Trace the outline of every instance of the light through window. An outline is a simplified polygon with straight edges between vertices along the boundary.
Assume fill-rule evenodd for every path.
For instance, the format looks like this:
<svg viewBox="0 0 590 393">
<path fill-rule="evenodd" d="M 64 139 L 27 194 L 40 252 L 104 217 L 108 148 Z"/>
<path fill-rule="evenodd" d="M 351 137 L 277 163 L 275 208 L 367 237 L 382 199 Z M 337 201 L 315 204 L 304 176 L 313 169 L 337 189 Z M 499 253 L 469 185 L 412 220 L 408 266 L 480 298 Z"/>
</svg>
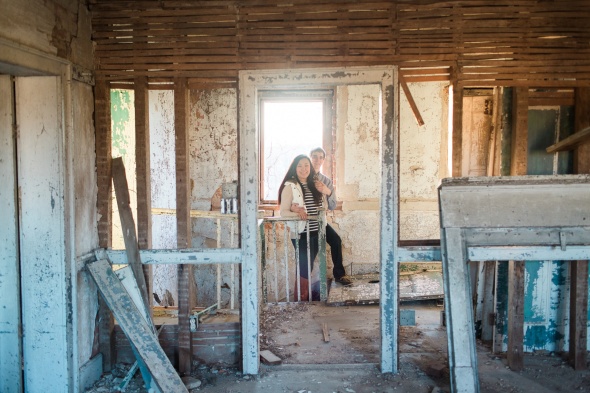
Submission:
<svg viewBox="0 0 590 393">
<path fill-rule="evenodd" d="M 280 184 L 284 177 L 293 158 L 300 154 L 309 154 L 310 150 L 323 144 L 323 101 L 262 101 L 263 159 L 263 172 L 262 176 L 264 184 L 261 197 L 266 201 L 274 201 L 278 199 L 278 191 Z"/>
</svg>

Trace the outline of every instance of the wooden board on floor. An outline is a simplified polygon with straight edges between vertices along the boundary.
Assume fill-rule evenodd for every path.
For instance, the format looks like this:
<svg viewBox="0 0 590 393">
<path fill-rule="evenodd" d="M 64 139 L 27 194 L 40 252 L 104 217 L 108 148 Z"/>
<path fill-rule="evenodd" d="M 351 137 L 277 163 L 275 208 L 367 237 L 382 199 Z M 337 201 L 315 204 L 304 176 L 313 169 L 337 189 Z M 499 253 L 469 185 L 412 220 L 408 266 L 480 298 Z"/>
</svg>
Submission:
<svg viewBox="0 0 590 393">
<path fill-rule="evenodd" d="M 163 392 L 189 393 L 159 344 L 158 339 L 151 328 L 147 323 L 109 264 L 105 259 L 87 264 L 87 268 L 95 281 L 104 299 L 127 336 L 136 349 L 138 354 L 147 367 L 158 387 Z"/>
<path fill-rule="evenodd" d="M 350 286 L 342 286 L 338 284 L 333 284 L 330 290 L 327 304 L 333 306 L 379 304 L 380 288 L 378 274 L 366 274 L 364 275 L 354 275 L 354 283 Z M 400 301 L 408 301 L 434 299 L 443 298 L 443 280 L 441 271 L 426 271 L 413 274 L 399 275 Z"/>
</svg>

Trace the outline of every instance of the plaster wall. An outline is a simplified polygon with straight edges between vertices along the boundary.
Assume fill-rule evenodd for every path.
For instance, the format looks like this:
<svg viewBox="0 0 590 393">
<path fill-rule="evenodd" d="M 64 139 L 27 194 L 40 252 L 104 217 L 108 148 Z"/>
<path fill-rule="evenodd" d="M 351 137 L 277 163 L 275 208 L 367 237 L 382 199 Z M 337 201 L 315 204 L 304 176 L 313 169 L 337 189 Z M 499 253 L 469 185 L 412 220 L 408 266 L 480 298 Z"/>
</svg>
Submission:
<svg viewBox="0 0 590 393">
<path fill-rule="evenodd" d="M 176 209 L 176 183 L 175 150 L 174 115 L 174 95 L 172 90 L 150 90 L 149 94 L 150 136 L 151 194 L 152 208 Z M 152 245 L 154 249 L 173 249 L 177 247 L 177 236 L 176 216 L 152 214 Z M 167 304 L 159 303 L 163 306 L 169 305 L 166 290 L 172 295 L 172 299 L 178 299 L 177 265 L 153 265 L 153 292 Z"/>
<path fill-rule="evenodd" d="M 378 85 L 356 85 L 352 86 L 338 86 L 336 95 L 337 105 L 336 148 L 335 152 L 336 168 L 334 179 L 338 200 L 342 202 L 342 210 L 329 213 L 332 225 L 340 235 L 343 241 L 343 254 L 344 266 L 348 274 L 354 274 L 378 270 L 380 233 L 379 232 L 379 201 L 381 182 L 380 143 L 380 89 Z"/>
<path fill-rule="evenodd" d="M 219 187 L 225 182 L 230 182 L 238 180 L 237 101 L 237 93 L 235 89 L 216 89 L 212 90 L 190 90 L 190 176 L 192 184 L 192 210 L 211 210 L 211 199 Z"/>
<path fill-rule="evenodd" d="M 190 118 L 189 123 L 190 153 L 191 209 L 210 211 L 213 197 L 223 183 L 237 181 L 238 177 L 237 102 L 237 93 L 235 89 L 216 89 L 212 90 L 191 90 L 189 108 Z M 234 221 L 234 240 L 230 239 L 232 220 L 226 219 L 218 220 L 206 218 L 192 218 L 192 244 L 194 248 L 238 247 L 239 228 Z M 217 293 L 215 288 L 217 267 L 213 265 L 199 265 L 194 268 L 197 288 L 197 306 L 209 306 L 217 301 Z M 222 304 L 227 305 L 230 301 L 230 287 L 236 287 L 237 294 L 239 268 L 224 264 L 220 267 L 223 288 L 220 294 Z M 217 226 L 222 227 L 218 235 Z"/>
<path fill-rule="evenodd" d="M 447 160 L 448 144 L 448 85 L 445 81 L 437 83 L 408 83 L 409 89 L 424 121 L 424 125 L 419 126 L 403 91 L 400 92 L 400 234 L 401 240 L 416 239 L 440 239 L 440 231 L 437 188 L 442 178 L 449 176 Z"/>
</svg>

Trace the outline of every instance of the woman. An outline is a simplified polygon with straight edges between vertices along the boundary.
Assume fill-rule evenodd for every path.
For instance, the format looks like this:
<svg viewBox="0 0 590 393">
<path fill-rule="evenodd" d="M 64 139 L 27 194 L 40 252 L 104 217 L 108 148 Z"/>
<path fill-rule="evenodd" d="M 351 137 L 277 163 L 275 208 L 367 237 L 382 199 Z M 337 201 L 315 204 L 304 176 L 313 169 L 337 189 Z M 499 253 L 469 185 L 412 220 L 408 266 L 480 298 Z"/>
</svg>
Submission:
<svg viewBox="0 0 590 393">
<path fill-rule="evenodd" d="M 319 211 L 324 209 L 324 194 L 316 188 L 314 181 L 316 174 L 310 159 L 307 155 L 298 155 L 292 162 L 280 186 L 278 198 L 281 217 L 307 220 L 309 216 L 317 215 Z M 299 268 L 300 282 L 299 291 L 302 301 L 307 301 L 309 297 L 309 279 L 315 258 L 318 252 L 318 235 L 319 225 L 316 219 L 301 221 L 290 226 L 292 243 L 296 248 L 296 239 L 299 238 Z M 307 225 L 309 225 L 310 271 L 308 271 L 307 236 Z M 298 291 L 296 284 L 294 297 Z"/>
</svg>

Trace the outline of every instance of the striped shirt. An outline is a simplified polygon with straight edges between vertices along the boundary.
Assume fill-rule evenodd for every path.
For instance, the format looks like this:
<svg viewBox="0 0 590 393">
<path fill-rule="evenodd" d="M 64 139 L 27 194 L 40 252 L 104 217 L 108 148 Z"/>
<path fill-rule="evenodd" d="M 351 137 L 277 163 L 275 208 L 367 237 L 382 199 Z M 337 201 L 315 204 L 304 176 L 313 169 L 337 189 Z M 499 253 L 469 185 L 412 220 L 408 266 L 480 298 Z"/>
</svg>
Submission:
<svg viewBox="0 0 590 393">
<path fill-rule="evenodd" d="M 319 207 L 314 200 L 312 192 L 308 188 L 307 184 L 302 183 L 302 187 L 304 196 L 304 201 L 308 216 L 309 215 L 317 215 L 319 212 Z M 310 233 L 313 232 L 318 232 L 319 228 L 318 220 L 308 220 L 309 229 Z M 307 227 L 306 230 L 307 232 Z"/>
</svg>

